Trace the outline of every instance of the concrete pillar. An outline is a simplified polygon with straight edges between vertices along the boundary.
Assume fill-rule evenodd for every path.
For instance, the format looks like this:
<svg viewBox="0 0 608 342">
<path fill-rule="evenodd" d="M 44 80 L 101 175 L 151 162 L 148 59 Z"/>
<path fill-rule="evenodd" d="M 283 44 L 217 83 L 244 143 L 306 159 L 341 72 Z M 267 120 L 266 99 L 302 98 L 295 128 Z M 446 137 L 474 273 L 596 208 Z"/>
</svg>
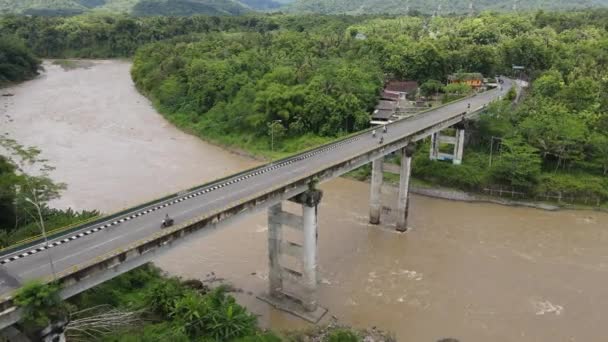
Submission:
<svg viewBox="0 0 608 342">
<path fill-rule="evenodd" d="M 305 289 L 305 293 L 302 299 L 304 309 L 310 312 L 317 310 L 317 298 L 316 294 L 317 278 L 317 229 L 318 203 L 314 203 L 311 207 L 308 203 L 303 203 L 303 224 L 304 242 L 303 246 L 304 250 L 303 283 Z"/>
<path fill-rule="evenodd" d="M 290 312 L 295 312 L 306 317 L 316 317 L 326 311 L 318 310 L 318 303 L 316 292 L 318 276 L 317 257 L 318 223 L 318 206 L 323 195 L 322 191 L 315 189 L 312 182 L 308 190 L 294 197 L 289 200 L 302 206 L 302 216 L 282 210 L 281 203 L 270 207 L 268 213 L 269 279 L 269 293 L 265 300 L 285 309 Z M 283 235 L 283 229 L 289 228 L 302 234 L 301 242 L 287 241 Z M 294 270 L 291 265 L 281 265 L 280 255 L 289 256 L 298 260 L 298 266 Z M 302 310 L 297 310 L 292 306 L 283 304 L 290 301 L 296 301 Z"/>
<path fill-rule="evenodd" d="M 456 129 L 455 143 L 454 147 L 453 164 L 458 165 L 462 164 L 464 146 L 465 134 L 465 130 L 463 129 Z"/>
<path fill-rule="evenodd" d="M 397 214 L 397 231 L 403 232 L 407 230 L 407 226 L 409 206 L 409 188 L 411 172 L 411 166 L 412 158 L 414 151 L 414 145 L 410 144 L 400 151 L 401 155 L 401 162 L 400 179 L 398 203 Z"/>
<path fill-rule="evenodd" d="M 381 208 L 381 192 L 383 180 L 383 168 L 384 158 L 382 157 L 377 159 L 372 162 L 372 167 L 370 203 L 370 224 L 380 224 Z"/>
<path fill-rule="evenodd" d="M 431 134 L 430 154 L 429 158 L 431 159 L 429 160 L 436 160 L 438 159 L 439 145 L 439 136 L 440 132 L 436 132 L 436 133 Z"/>
<path fill-rule="evenodd" d="M 282 206 L 280 202 L 268 209 L 268 244 L 269 266 L 269 295 L 276 298 L 281 298 L 283 294 L 283 284 L 281 267 L 280 263 L 280 259 L 282 239 L 282 225 L 280 216 L 282 212 Z"/>
</svg>

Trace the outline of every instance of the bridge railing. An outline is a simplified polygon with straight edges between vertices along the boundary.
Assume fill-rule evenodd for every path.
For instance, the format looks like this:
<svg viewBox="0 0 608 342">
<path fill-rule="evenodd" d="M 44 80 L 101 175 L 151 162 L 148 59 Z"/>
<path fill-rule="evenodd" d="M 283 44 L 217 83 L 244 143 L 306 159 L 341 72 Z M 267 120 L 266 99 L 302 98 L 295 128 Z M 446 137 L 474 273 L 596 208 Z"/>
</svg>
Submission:
<svg viewBox="0 0 608 342">
<path fill-rule="evenodd" d="M 159 198 L 103 216 L 100 216 L 72 224 L 65 227 L 55 229 L 47 233 L 47 239 L 52 240 L 74 232 L 118 218 L 134 211 L 140 210 L 187 194 L 222 182 L 232 178 L 247 174 L 267 167 L 273 164 L 280 164 L 327 147 L 344 141 L 360 135 L 368 134 L 376 128 L 371 127 L 370 128 L 345 135 L 331 142 L 310 148 L 292 155 L 244 170 L 185 190 L 169 194 Z M 42 235 L 38 235 L 0 249 L 0 258 L 33 246 L 43 243 L 44 239 Z M 416 115 L 393 122 L 394 123 L 411 120 L 415 117 L 474 97 L 477 94 L 473 94 L 464 98 L 458 99 L 420 112 Z M 446 119 L 446 121 L 462 114 L 460 113 Z"/>
</svg>

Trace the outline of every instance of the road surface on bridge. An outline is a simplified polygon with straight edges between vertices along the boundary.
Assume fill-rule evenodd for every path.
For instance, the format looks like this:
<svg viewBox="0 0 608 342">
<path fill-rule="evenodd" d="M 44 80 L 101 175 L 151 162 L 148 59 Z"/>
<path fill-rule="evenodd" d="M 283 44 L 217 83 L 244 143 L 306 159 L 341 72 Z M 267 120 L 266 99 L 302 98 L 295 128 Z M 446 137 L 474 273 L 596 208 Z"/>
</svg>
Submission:
<svg viewBox="0 0 608 342">
<path fill-rule="evenodd" d="M 374 147 L 379 145 L 378 137 L 374 138 L 369 132 L 364 132 L 350 138 L 327 145 L 321 149 L 303 153 L 286 160 L 267 164 L 254 170 L 199 187 L 178 197 L 156 203 L 146 207 L 130 211 L 125 214 L 107 221 L 89 225 L 49 241 L 47 250 L 43 242 L 0 257 L 0 294 L 6 294 L 17 287 L 24 281 L 52 275 L 49 259 L 50 252 L 55 270 L 59 272 L 94 259 L 97 257 L 151 236 L 159 232 L 162 219 L 167 213 L 174 219 L 176 226 L 207 213 L 235 204 L 242 199 L 265 191 L 274 185 L 300 179 L 311 172 L 325 166 L 330 167 L 350 157 L 355 157 Z M 475 110 L 506 94 L 511 86 L 511 81 L 505 79 L 502 88 L 482 93 L 470 98 L 428 111 L 407 119 L 388 124 L 388 131 L 384 136 L 384 144 L 415 134 L 448 119 L 466 112 L 470 103 L 471 110 Z M 376 136 L 383 135 L 379 129 Z"/>
</svg>

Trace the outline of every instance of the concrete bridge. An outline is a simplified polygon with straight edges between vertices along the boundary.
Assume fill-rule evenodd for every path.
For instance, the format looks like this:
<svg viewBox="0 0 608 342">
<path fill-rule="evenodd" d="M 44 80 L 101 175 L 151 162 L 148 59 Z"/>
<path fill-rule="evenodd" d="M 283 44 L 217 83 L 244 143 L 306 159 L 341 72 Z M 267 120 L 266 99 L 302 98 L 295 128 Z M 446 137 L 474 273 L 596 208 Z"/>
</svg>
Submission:
<svg viewBox="0 0 608 342">
<path fill-rule="evenodd" d="M 69 230 L 49 238 L 48 243 L 39 240 L 4 252 L 0 257 L 0 329 L 8 327 L 19 320 L 20 310 L 13 305 L 11 293 L 29 279 L 57 280 L 62 286 L 62 298 L 68 298 L 154 259 L 161 253 L 191 238 L 197 237 L 231 223 L 248 214 L 268 209 L 269 277 L 269 290 L 264 299 L 282 308 L 301 313 L 302 317 L 315 322 L 323 313 L 316 300 L 317 274 L 317 212 L 323 194 L 313 186 L 318 182 L 327 181 L 368 163 L 373 163 L 370 206 L 370 222 L 378 224 L 380 220 L 383 156 L 397 151 L 402 157 L 397 229 L 401 231 L 407 230 L 411 160 L 414 142 L 432 136 L 431 157 L 442 158 L 437 147 L 439 142 L 452 143 L 456 146 L 452 158 L 456 164 L 462 160 L 464 131 L 460 123 L 482 110 L 488 103 L 505 95 L 512 85 L 511 80 L 505 79 L 502 87 L 389 124 L 386 133 L 377 128 L 376 138 L 368 130 L 297 155 L 261 166 L 155 201 L 150 202 Z M 288 200 L 296 202 L 302 207 L 302 216 L 283 211 L 281 203 Z M 283 229 L 296 229 L 303 237 L 300 243 L 285 240 L 282 233 Z M 286 255 L 301 261 L 299 269 L 291 269 L 281 263 Z M 166 213 L 175 219 L 175 226 L 160 230 L 160 223 Z M 443 130 L 454 126 L 458 129 L 455 137 L 446 138 L 438 134 Z M 52 257 L 55 275 L 50 266 L 49 252 Z"/>
</svg>

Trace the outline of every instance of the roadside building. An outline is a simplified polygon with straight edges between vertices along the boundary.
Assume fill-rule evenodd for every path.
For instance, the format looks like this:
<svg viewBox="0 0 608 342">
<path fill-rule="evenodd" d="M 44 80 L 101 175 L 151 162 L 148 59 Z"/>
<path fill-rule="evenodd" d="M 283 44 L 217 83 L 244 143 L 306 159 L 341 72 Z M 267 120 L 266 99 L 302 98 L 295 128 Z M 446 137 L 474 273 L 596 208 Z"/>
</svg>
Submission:
<svg viewBox="0 0 608 342">
<path fill-rule="evenodd" d="M 463 83 L 468 85 L 475 89 L 481 88 L 483 85 L 483 75 L 480 73 L 457 73 L 448 76 L 448 81 L 450 84 L 455 83 Z"/>
<path fill-rule="evenodd" d="M 375 109 L 371 117 L 371 122 L 369 122 L 373 125 L 380 125 L 388 123 L 393 121 L 398 118 L 395 115 L 395 110 Z"/>
<path fill-rule="evenodd" d="M 418 82 L 414 81 L 398 81 L 394 80 L 386 83 L 385 87 L 384 92 L 391 94 L 396 94 L 401 101 L 407 98 L 412 100 L 416 97 L 418 90 Z"/>
</svg>

